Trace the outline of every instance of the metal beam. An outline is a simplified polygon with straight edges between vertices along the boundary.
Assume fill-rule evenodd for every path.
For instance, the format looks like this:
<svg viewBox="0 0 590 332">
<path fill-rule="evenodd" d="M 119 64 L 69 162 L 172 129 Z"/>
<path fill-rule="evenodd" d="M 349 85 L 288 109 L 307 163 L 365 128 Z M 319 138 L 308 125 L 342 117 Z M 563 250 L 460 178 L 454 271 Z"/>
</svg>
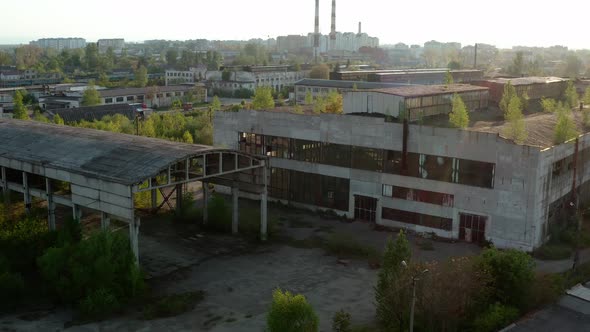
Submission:
<svg viewBox="0 0 590 332">
<path fill-rule="evenodd" d="M 232 234 L 236 234 L 238 233 L 239 223 L 239 211 L 238 202 L 239 194 L 239 190 L 236 183 L 236 185 L 232 186 Z"/>
<path fill-rule="evenodd" d="M 53 197 L 53 190 L 52 186 L 51 181 L 50 179 L 46 178 L 46 193 L 47 197 L 48 219 L 49 230 L 54 230 L 56 229 L 55 208 L 55 203 Z"/>
<path fill-rule="evenodd" d="M 210 179 L 224 175 L 237 173 L 263 167 L 261 163 L 260 165 L 256 165 L 248 167 L 217 174 L 193 178 L 187 181 L 181 181 L 169 183 L 168 184 L 152 186 L 153 187 L 139 188 L 138 186 L 134 186 L 134 193 L 137 193 L 147 191 L 154 189 L 165 188 L 174 186 L 180 184 L 184 184 L 188 183 L 201 181 L 205 179 Z"/>
<path fill-rule="evenodd" d="M 264 163 L 265 167 L 263 169 L 263 185 L 264 183 L 263 191 L 261 194 L 260 210 L 261 220 L 260 230 L 261 234 L 261 241 L 267 241 L 267 196 L 268 190 L 267 192 L 268 175 L 267 170 L 266 163 Z"/>
<path fill-rule="evenodd" d="M 25 208 L 25 213 L 28 215 L 30 213 L 31 207 L 31 198 L 29 190 L 28 181 L 28 176 L 26 172 L 22 172 L 22 180 L 23 192 Z"/>
</svg>

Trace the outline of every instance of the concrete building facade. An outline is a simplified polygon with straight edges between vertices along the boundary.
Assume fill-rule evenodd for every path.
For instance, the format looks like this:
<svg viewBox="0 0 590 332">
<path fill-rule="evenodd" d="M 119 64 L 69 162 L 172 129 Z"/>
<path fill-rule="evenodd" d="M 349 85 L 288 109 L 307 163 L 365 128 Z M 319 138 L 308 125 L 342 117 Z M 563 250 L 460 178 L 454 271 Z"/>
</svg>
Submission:
<svg viewBox="0 0 590 332">
<path fill-rule="evenodd" d="M 333 80 L 311 79 L 303 79 L 295 83 L 295 99 L 298 104 L 302 104 L 305 103 L 305 98 L 308 93 L 315 99 L 319 97 L 324 96 L 332 92 L 336 92 L 341 93 L 348 90 L 352 90 L 356 89 L 361 90 L 387 88 L 402 86 L 405 84 L 387 83 L 359 82 L 355 81 L 339 81 Z"/>
<path fill-rule="evenodd" d="M 52 48 L 60 51 L 64 49 L 73 49 L 84 48 L 86 45 L 86 40 L 83 38 L 44 38 L 30 43 L 38 46 L 42 48 Z"/>
<path fill-rule="evenodd" d="M 275 200 L 301 207 L 332 210 L 351 219 L 363 220 L 390 227 L 409 229 L 421 233 L 431 233 L 441 237 L 471 242 L 491 241 L 499 248 L 517 248 L 528 251 L 535 250 L 547 240 L 551 224 L 560 222 L 567 206 L 587 201 L 590 175 L 590 135 L 581 135 L 577 140 L 554 146 L 550 139 L 537 145 L 532 138 L 521 146 L 501 136 L 501 128 L 496 132 L 474 129 L 464 130 L 395 122 L 376 116 L 322 114 L 318 116 L 244 110 L 239 112 L 217 112 L 214 121 L 214 144 L 268 157 L 271 163 L 269 195 Z M 350 97 L 345 95 L 345 109 L 350 107 Z M 542 114 L 532 120 L 554 116 L 550 114 Z M 356 113 L 365 113 L 361 107 Z"/>
</svg>

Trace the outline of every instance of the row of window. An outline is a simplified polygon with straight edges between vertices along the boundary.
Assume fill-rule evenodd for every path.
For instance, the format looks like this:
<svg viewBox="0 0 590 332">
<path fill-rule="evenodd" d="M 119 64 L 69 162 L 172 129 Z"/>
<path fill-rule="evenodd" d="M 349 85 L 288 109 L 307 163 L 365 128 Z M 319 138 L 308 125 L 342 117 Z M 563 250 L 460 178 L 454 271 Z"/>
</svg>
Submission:
<svg viewBox="0 0 590 332">
<path fill-rule="evenodd" d="M 105 98 L 105 104 L 108 104 L 113 103 L 113 100 L 118 103 L 120 103 L 126 101 L 130 101 L 132 102 L 136 100 L 139 101 L 143 101 L 145 97 L 145 95 L 139 95 L 135 96 L 130 96 L 122 97 L 124 96 L 113 98 Z M 183 92 L 175 92 L 173 93 L 168 93 L 162 94 L 164 93 L 156 94 L 157 98 L 163 98 L 165 94 L 166 97 L 181 96 L 183 95 Z"/>
<path fill-rule="evenodd" d="M 437 156 L 408 152 L 403 166 L 403 153 L 399 151 L 354 146 L 289 138 L 248 133 L 240 133 L 239 140 L 240 150 L 251 154 L 323 164 L 370 171 L 387 173 L 480 187 L 493 188 L 494 180 L 495 164 L 491 163 L 455 158 Z"/>
<path fill-rule="evenodd" d="M 348 211 L 350 180 L 346 179 L 310 173 L 301 172 L 278 168 L 272 168 L 270 173 L 270 182 L 268 190 L 270 196 L 275 198 L 313 205 L 345 211 Z"/>
<path fill-rule="evenodd" d="M 438 205 L 448 207 L 454 207 L 454 195 L 416 189 L 407 188 L 389 185 L 384 184 L 382 190 L 383 196 L 391 197 L 401 199 Z"/>
<path fill-rule="evenodd" d="M 191 72 L 166 72 L 166 76 L 177 77 L 192 77 L 195 75 Z"/>
<path fill-rule="evenodd" d="M 394 209 L 383 207 L 382 210 L 382 218 L 394 221 L 410 224 L 432 228 L 444 230 L 448 231 L 452 231 L 452 219 L 434 216 L 413 212 Z"/>
</svg>

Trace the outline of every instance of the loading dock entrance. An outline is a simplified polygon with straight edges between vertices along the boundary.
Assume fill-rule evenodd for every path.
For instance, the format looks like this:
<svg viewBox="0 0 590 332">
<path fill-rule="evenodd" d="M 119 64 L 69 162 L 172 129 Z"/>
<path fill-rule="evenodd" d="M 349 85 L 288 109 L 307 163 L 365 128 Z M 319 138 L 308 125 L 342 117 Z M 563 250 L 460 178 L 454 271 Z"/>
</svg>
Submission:
<svg viewBox="0 0 590 332">
<path fill-rule="evenodd" d="M 370 197 L 358 195 L 354 195 L 355 200 L 354 211 L 356 220 L 360 220 L 372 222 L 376 222 L 377 199 Z"/>
<path fill-rule="evenodd" d="M 486 216 L 475 215 L 471 214 L 461 213 L 459 215 L 460 219 L 459 238 L 461 240 L 474 243 L 482 243 L 485 239 L 485 229 L 487 218 Z"/>
</svg>

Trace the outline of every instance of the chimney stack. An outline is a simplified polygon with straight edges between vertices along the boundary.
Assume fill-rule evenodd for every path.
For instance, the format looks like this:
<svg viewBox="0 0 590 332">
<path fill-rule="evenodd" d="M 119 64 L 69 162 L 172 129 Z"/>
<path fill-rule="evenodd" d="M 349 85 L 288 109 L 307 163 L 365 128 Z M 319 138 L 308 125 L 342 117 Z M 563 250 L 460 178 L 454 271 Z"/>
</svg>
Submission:
<svg viewBox="0 0 590 332">
<path fill-rule="evenodd" d="M 362 32 L 361 26 L 361 22 L 359 22 L 358 27 L 358 34 L 360 35 Z"/>
<path fill-rule="evenodd" d="M 320 45 L 319 24 L 319 0 L 315 0 L 315 17 L 314 38 L 314 50 L 316 62 L 317 62 L 318 50 Z"/>
<path fill-rule="evenodd" d="M 332 42 L 331 43 L 331 49 L 334 49 L 336 37 L 336 0 L 332 0 L 332 8 L 331 25 L 331 29 L 330 38 Z"/>
</svg>

